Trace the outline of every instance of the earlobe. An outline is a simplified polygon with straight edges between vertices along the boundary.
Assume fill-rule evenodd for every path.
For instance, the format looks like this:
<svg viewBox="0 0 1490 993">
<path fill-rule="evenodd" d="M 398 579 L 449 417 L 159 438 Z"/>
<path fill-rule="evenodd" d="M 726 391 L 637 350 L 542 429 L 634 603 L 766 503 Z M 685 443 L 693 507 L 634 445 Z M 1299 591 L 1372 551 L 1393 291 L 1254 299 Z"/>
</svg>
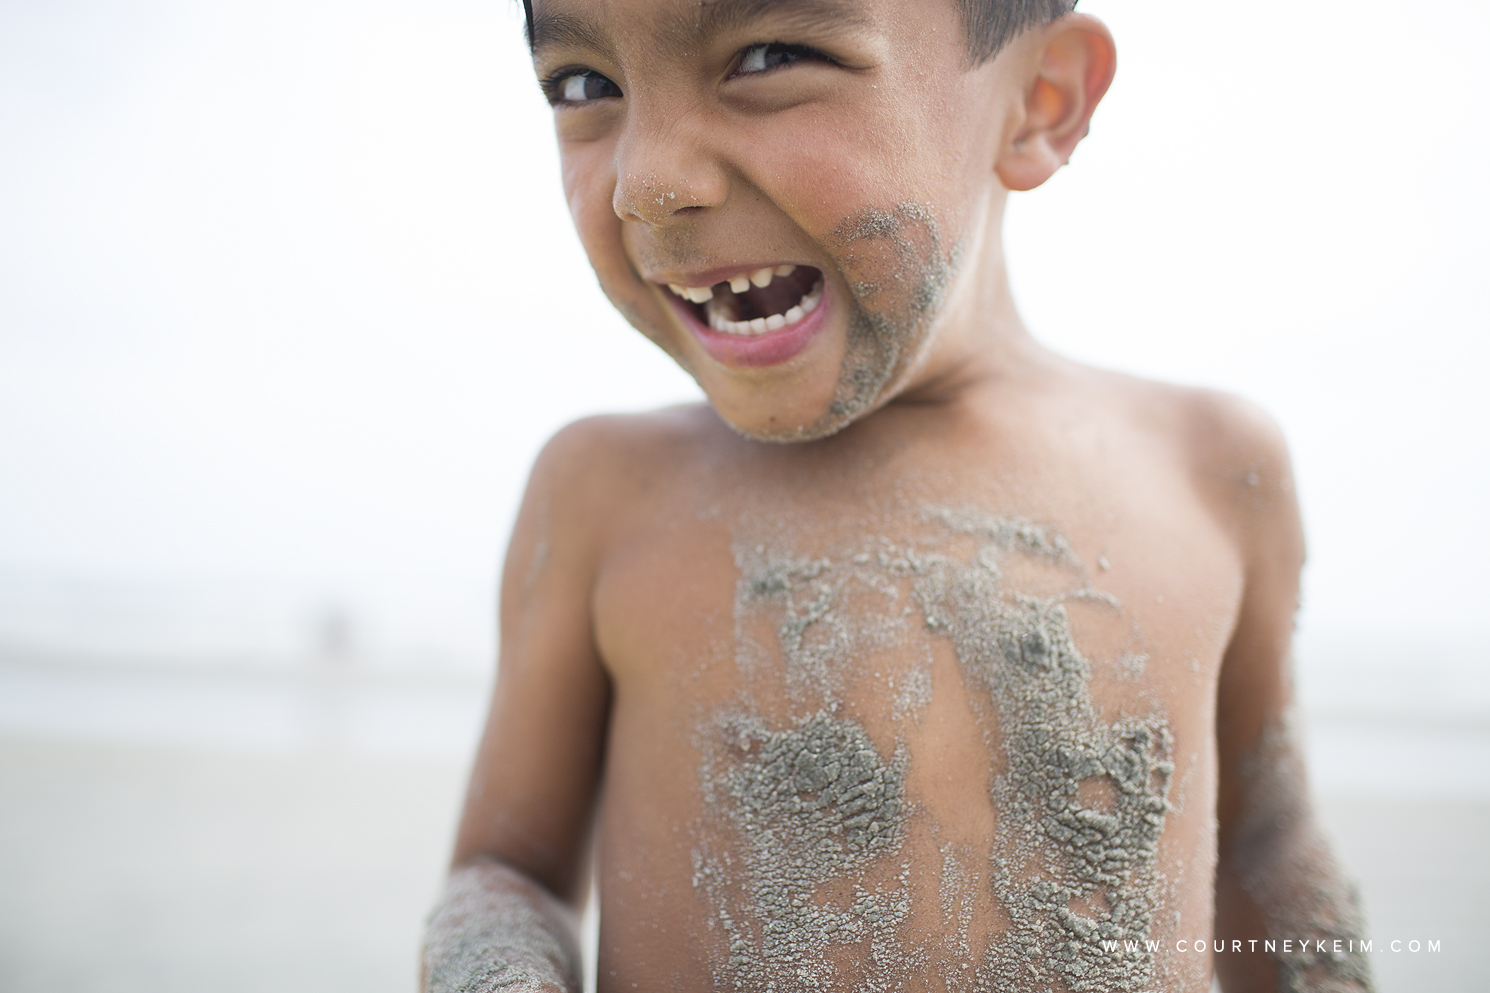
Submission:
<svg viewBox="0 0 1490 993">
<path fill-rule="evenodd" d="M 1115 45 L 1105 24 L 1090 15 L 1070 14 L 1030 33 L 1029 42 L 1037 49 L 1030 53 L 1030 78 L 1025 92 L 1022 121 L 1000 152 L 994 168 L 1003 185 L 1010 190 L 1030 190 L 1042 184 L 1067 162 L 1076 146 L 1089 131 L 1091 116 L 1112 82 L 1116 67 Z"/>
</svg>

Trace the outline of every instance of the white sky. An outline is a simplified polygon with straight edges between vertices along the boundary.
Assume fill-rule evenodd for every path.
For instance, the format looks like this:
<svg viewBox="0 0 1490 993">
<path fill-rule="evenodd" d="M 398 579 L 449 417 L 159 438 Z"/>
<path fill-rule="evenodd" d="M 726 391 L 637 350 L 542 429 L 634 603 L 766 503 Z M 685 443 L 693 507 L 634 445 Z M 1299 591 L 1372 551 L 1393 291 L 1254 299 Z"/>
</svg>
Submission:
<svg viewBox="0 0 1490 993">
<path fill-rule="evenodd" d="M 692 383 L 615 315 L 599 293 L 563 211 L 549 126 L 508 0 L 135 0 L 0 0 L 0 575 L 16 604 L 41 575 L 183 591 L 254 583 L 292 599 L 348 605 L 378 650 L 479 660 L 490 651 L 496 569 L 527 465 L 543 439 L 564 422 L 592 411 L 645 408 L 697 395 Z M 1146 375 L 1225 387 L 1259 400 L 1282 421 L 1294 448 L 1311 541 L 1305 628 L 1365 637 L 1490 637 L 1484 570 L 1490 547 L 1487 252 L 1490 64 L 1481 54 L 1490 14 L 1467 0 L 1431 4 L 1095 0 L 1081 5 L 1113 26 L 1121 50 L 1118 78 L 1071 170 L 1012 206 L 1007 235 L 1022 310 L 1039 337 L 1076 356 Z"/>
</svg>

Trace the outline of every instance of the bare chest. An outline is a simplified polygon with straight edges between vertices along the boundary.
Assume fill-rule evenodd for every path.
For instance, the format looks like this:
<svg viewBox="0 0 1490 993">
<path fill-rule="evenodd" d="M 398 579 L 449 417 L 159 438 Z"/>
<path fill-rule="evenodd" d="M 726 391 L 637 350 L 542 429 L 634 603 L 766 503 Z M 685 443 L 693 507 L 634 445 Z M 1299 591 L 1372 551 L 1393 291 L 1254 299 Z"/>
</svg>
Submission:
<svg viewBox="0 0 1490 993">
<path fill-rule="evenodd" d="M 1153 976 L 1151 941 L 1177 919 L 1205 913 L 1205 900 L 1177 899 L 1163 869 L 1209 843 L 1211 698 L 1238 585 L 1224 550 L 1196 523 L 1110 508 L 1102 514 L 1021 513 L 1005 501 L 947 497 L 817 515 L 762 513 L 760 506 L 688 517 L 636 546 L 630 565 L 611 574 L 596 603 L 602 646 L 617 683 L 612 775 L 620 797 L 607 819 L 633 839 L 671 819 L 661 856 L 616 849 L 618 861 L 646 861 L 647 878 L 686 874 L 696 921 L 716 947 L 707 971 L 734 987 L 912 988 L 911 976 L 864 968 L 877 959 L 955 978 L 972 989 L 1012 978 L 1068 985 L 1081 978 Z M 1195 795 L 1190 816 L 1174 812 L 1182 791 Z"/>
</svg>

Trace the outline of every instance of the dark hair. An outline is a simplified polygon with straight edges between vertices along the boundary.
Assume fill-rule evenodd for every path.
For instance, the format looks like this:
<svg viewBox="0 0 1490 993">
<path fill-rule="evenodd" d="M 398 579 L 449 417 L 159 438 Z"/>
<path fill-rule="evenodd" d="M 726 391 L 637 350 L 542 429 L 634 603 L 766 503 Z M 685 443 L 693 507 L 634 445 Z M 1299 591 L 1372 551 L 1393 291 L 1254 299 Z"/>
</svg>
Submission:
<svg viewBox="0 0 1490 993">
<path fill-rule="evenodd" d="M 1048 23 L 1071 12 L 1075 8 L 1077 0 L 955 0 L 964 24 L 969 57 L 974 64 L 979 64 L 994 56 L 1017 35 L 1028 28 Z"/>
<path fill-rule="evenodd" d="M 1077 0 L 955 0 L 964 24 L 969 57 L 974 64 L 979 64 L 994 56 L 1012 39 L 1027 28 L 1048 23 L 1074 10 Z M 533 19 L 532 0 L 522 0 L 525 16 L 526 36 L 531 46 L 533 38 Z"/>
</svg>

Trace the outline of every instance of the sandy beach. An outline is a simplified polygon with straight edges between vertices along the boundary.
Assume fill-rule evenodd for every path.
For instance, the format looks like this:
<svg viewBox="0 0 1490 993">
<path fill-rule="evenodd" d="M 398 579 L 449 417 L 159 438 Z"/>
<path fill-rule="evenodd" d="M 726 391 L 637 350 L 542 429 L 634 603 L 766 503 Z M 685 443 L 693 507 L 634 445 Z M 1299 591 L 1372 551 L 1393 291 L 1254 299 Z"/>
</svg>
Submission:
<svg viewBox="0 0 1490 993">
<path fill-rule="evenodd" d="M 213 709 L 208 687 L 222 685 L 221 700 L 246 699 L 243 685 L 218 675 L 178 679 L 177 705 L 116 715 L 113 725 L 83 719 L 107 697 L 120 696 L 103 675 L 43 692 L 36 676 L 12 667 L 0 686 L 0 820 L 0 988 L 9 993 L 170 993 L 201 990 L 289 993 L 392 993 L 414 989 L 420 924 L 439 882 L 468 760 L 459 744 L 473 734 L 483 690 L 475 680 L 466 688 L 347 684 L 338 689 L 315 681 L 260 678 L 259 710 Z M 1381 991 L 1468 993 L 1485 988 L 1479 941 L 1490 920 L 1481 896 L 1490 879 L 1490 798 L 1475 790 L 1412 792 L 1399 780 L 1390 792 L 1321 787 L 1323 818 L 1366 895 Z M 444 733 L 421 750 L 407 737 L 378 740 L 357 729 L 402 715 Z M 315 703 L 253 737 L 279 700 Z M 1347 753 L 1363 754 L 1348 732 L 1321 731 Z M 59 734 L 48 706 L 81 716 Z M 215 739 L 180 723 L 188 706 L 196 723 L 217 727 Z M 78 689 L 100 686 L 96 700 Z"/>
<path fill-rule="evenodd" d="M 8 991 L 286 991 L 395 991 L 415 988 L 415 952 L 423 914 L 433 898 L 446 851 L 462 773 L 458 763 L 359 758 L 330 754 L 250 755 L 200 749 L 7 740 L 0 744 L 0 879 L 0 987 Z"/>
</svg>

